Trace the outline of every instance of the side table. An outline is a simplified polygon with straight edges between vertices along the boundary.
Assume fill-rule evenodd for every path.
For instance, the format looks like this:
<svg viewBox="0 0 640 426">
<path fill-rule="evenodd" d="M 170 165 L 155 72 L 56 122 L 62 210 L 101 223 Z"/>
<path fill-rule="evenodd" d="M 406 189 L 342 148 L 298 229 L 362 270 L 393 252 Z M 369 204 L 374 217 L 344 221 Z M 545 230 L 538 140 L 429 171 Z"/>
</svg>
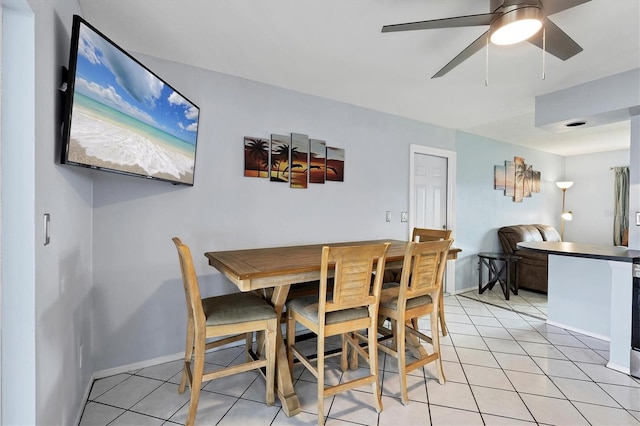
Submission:
<svg viewBox="0 0 640 426">
<path fill-rule="evenodd" d="M 506 300 L 509 300 L 511 290 L 515 296 L 518 294 L 518 287 L 517 278 L 511 283 L 511 277 L 516 275 L 517 262 L 520 258 L 519 256 L 501 253 L 481 252 L 478 256 L 479 282 L 479 293 L 482 294 L 487 288 L 492 290 L 496 283 L 499 283 L 505 296 Z M 486 266 L 488 270 L 488 279 L 487 283 L 483 285 L 483 266 Z"/>
</svg>

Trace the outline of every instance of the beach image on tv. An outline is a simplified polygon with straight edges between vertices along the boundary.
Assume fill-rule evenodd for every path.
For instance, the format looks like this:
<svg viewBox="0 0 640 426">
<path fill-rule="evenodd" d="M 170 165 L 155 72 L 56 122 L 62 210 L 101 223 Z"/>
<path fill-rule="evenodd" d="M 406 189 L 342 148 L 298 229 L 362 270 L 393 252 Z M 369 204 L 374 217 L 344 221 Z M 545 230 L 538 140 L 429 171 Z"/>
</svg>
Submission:
<svg viewBox="0 0 640 426">
<path fill-rule="evenodd" d="M 66 161 L 189 184 L 193 184 L 199 111 L 197 107 L 149 71 L 86 25 L 80 24 L 69 147 Z"/>
</svg>

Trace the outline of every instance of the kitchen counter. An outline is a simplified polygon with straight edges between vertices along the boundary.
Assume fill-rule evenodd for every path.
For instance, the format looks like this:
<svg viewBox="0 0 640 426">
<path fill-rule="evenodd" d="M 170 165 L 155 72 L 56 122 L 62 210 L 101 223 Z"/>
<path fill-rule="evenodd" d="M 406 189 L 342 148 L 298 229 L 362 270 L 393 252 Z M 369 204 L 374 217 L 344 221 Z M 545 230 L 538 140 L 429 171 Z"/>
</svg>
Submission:
<svg viewBox="0 0 640 426">
<path fill-rule="evenodd" d="M 564 242 L 525 242 L 517 244 L 521 248 L 548 253 L 548 299 L 547 324 L 574 331 L 609 342 L 609 356 L 607 367 L 630 374 L 632 281 L 632 268 L 634 258 L 640 258 L 640 251 L 620 247 Z"/>
</svg>

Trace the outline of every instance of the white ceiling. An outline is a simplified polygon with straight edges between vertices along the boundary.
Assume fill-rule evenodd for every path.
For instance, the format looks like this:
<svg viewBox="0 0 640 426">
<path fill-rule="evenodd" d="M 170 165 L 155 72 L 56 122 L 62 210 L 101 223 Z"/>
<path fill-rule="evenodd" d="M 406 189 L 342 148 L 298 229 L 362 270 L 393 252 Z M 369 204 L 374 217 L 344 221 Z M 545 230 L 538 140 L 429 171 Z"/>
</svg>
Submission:
<svg viewBox="0 0 640 426">
<path fill-rule="evenodd" d="M 383 25 L 489 12 L 489 0 L 108 0 L 79 0 L 85 19 L 124 49 L 241 77 L 425 122 L 563 155 L 629 148 L 629 122 L 624 122 L 554 134 L 534 126 L 534 97 L 640 67 L 640 0 L 595 0 L 550 16 L 551 20 L 582 46 L 584 51 L 564 62 L 550 55 L 546 55 L 546 79 L 542 79 L 542 51 L 529 43 L 506 47 L 489 46 L 489 85 L 485 87 L 486 49 L 482 50 L 442 78 L 430 79 L 436 72 L 488 28 L 481 27 L 429 30 L 381 34 Z"/>
</svg>

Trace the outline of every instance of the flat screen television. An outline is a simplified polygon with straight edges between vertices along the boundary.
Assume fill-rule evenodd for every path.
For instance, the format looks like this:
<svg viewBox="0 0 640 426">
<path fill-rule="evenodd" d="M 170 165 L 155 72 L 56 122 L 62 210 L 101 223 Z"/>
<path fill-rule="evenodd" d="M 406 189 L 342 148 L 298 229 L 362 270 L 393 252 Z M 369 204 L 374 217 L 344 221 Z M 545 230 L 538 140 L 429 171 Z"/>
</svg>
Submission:
<svg viewBox="0 0 640 426">
<path fill-rule="evenodd" d="M 72 33 L 67 86 L 62 128 L 61 163 L 170 182 L 176 184 L 194 185 L 194 177 L 199 116 L 199 108 L 180 93 L 79 16 L 74 15 Z"/>
</svg>

